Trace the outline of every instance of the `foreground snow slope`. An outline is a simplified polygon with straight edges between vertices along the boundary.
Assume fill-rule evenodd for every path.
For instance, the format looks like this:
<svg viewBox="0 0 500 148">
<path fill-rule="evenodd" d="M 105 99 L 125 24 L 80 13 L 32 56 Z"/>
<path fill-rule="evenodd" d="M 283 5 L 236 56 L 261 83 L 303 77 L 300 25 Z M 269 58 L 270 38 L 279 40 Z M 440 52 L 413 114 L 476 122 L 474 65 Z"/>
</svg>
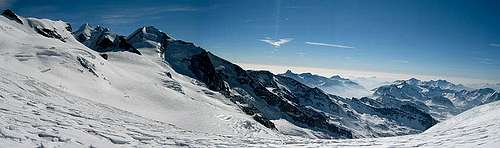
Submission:
<svg viewBox="0 0 500 148">
<path fill-rule="evenodd" d="M 53 21 L 44 19 L 26 18 L 19 17 L 14 14 L 22 23 L 17 22 L 0 15 L 0 65 L 1 71 L 19 75 L 46 84 L 46 86 L 34 86 L 34 90 L 43 89 L 48 86 L 70 95 L 90 100 L 97 104 L 103 104 L 150 119 L 175 124 L 185 129 L 200 132 L 225 135 L 254 136 L 273 136 L 276 132 L 263 126 L 244 113 L 235 105 L 219 93 L 209 90 L 192 79 L 176 73 L 155 54 L 151 56 L 146 52 L 142 56 L 129 52 L 117 52 L 109 53 L 107 61 L 96 52 L 84 46 L 73 37 L 67 24 L 61 21 Z M 15 80 L 17 78 L 5 77 L 6 80 Z M 43 33 L 50 36 L 43 36 L 39 31 L 44 31 Z M 5 95 L 13 92 L 9 92 L 0 95 Z M 37 99 L 46 99 L 33 97 Z"/>
<path fill-rule="evenodd" d="M 351 140 L 309 140 L 299 141 L 286 146 L 300 146 L 321 147 L 392 147 L 462 147 L 466 148 L 473 147 L 482 147 L 495 148 L 500 145 L 500 101 L 496 101 L 491 103 L 476 107 L 462 113 L 443 122 L 437 124 L 426 131 L 420 134 L 403 136 L 380 138 L 353 139 Z"/>
<path fill-rule="evenodd" d="M 113 147 L 124 146 L 129 147 L 133 146 L 148 147 L 181 147 L 185 146 L 196 147 L 212 147 L 216 146 L 239 147 L 337 147 L 412 147 L 416 146 L 429 147 L 493 147 L 500 144 L 500 102 L 495 102 L 476 107 L 448 120 L 438 124 L 421 134 L 395 137 L 342 140 L 318 140 L 284 137 L 252 137 L 226 136 L 189 131 L 179 128 L 174 125 L 147 119 L 122 110 L 69 94 L 47 84 L 36 80 L 31 77 L 24 76 L 1 69 L 0 74 L 0 148 L 17 147 L 33 147 L 43 145 L 47 147 Z"/>
</svg>

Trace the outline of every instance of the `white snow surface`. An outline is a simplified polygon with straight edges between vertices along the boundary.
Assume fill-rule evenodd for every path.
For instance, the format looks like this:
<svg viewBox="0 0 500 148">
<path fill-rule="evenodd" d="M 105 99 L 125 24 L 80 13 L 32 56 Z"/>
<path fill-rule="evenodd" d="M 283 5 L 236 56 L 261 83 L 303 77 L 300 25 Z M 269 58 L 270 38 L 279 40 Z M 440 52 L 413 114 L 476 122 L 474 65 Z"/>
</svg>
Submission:
<svg viewBox="0 0 500 148">
<path fill-rule="evenodd" d="M 81 44 L 65 29 L 66 25 L 63 21 L 54 21 L 30 18 L 21 18 L 24 22 L 33 21 L 38 26 L 52 29 L 59 33 L 65 42 L 58 39 L 44 37 L 35 32 L 29 24 L 19 24 L 0 15 L 0 148 L 23 147 L 175 147 L 363 147 L 410 147 L 414 146 L 433 147 L 494 147 L 500 145 L 500 102 L 495 102 L 476 107 L 457 116 L 438 124 L 421 134 L 396 137 L 342 140 L 309 139 L 282 135 L 259 124 L 252 119 L 220 94 L 207 89 L 194 79 L 178 74 L 160 59 L 152 49 L 138 49 L 145 54 L 141 56 L 127 52 L 118 52 L 108 53 L 108 61 L 101 58 L 99 54 Z M 275 122 L 285 126 L 291 125 L 282 119 Z M 287 132 L 301 132 L 301 129 Z"/>
</svg>

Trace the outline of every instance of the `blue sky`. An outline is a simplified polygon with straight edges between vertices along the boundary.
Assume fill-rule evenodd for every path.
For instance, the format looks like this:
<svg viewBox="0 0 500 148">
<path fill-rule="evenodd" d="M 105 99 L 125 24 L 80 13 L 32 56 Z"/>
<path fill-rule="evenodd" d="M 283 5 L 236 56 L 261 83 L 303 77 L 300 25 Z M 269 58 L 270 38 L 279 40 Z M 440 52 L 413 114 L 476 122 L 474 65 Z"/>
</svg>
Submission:
<svg viewBox="0 0 500 148">
<path fill-rule="evenodd" d="M 76 30 L 80 24 L 87 22 L 94 25 L 103 25 L 123 34 L 128 34 L 140 26 L 153 25 L 168 33 L 176 38 L 191 41 L 224 58 L 236 63 L 264 65 L 311 67 L 319 68 L 388 73 L 405 74 L 411 76 L 426 75 L 446 79 L 451 78 L 478 79 L 493 83 L 500 82 L 500 2 L 493 0 L 466 1 L 458 0 L 387 0 L 367 1 L 347 0 L 343 1 L 333 0 L 207 0 L 191 1 L 185 0 L 101 1 L 69 1 L 65 0 L 55 1 L 46 1 L 0 0 L 0 8 L 11 8 L 21 15 L 63 20 L 71 23 Z M 272 40 L 285 39 L 290 41 L 275 47 L 263 41 L 268 39 Z"/>
</svg>

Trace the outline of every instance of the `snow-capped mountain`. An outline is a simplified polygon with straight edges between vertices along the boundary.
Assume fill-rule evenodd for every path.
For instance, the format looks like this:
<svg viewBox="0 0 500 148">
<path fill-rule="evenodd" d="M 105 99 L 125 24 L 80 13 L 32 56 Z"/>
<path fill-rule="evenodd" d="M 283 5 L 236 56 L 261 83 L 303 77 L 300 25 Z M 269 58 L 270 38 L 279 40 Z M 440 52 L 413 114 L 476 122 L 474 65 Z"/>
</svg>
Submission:
<svg viewBox="0 0 500 148">
<path fill-rule="evenodd" d="M 287 135 L 314 138 L 353 138 L 390 136 L 420 133 L 438 122 L 427 112 L 414 105 L 388 106 L 384 101 L 367 98 L 351 99 L 329 94 L 318 88 L 312 88 L 291 78 L 273 74 L 266 71 L 248 71 L 211 53 L 195 44 L 175 39 L 154 27 L 142 27 L 127 37 L 114 33 L 103 27 L 93 28 L 86 24 L 74 33 L 68 23 L 43 19 L 20 17 L 10 10 L 3 12 L 0 20 L 0 67 L 0 147 L 184 147 L 219 146 L 236 147 L 255 146 L 259 147 L 288 144 L 305 144 L 316 145 L 317 141 Z M 469 96 L 478 96 L 487 90 L 478 91 L 454 96 L 460 102 L 459 96 L 465 96 L 465 101 L 471 100 Z"/>
<path fill-rule="evenodd" d="M 345 78 L 343 78 L 337 75 L 328 78 L 321 76 L 309 73 L 296 74 L 289 70 L 284 73 L 279 75 L 289 77 L 302 83 L 310 87 L 316 87 L 328 93 L 344 97 L 362 97 L 367 96 L 371 93 L 367 89 L 357 83 Z"/>
<path fill-rule="evenodd" d="M 309 87 L 295 80 L 265 72 L 245 71 L 241 67 L 212 54 L 204 49 L 191 43 L 175 39 L 154 27 L 141 27 L 129 35 L 127 41 L 136 47 L 142 53 L 150 53 L 146 55 L 166 63 L 166 66 L 170 67 L 177 73 L 196 79 L 201 86 L 220 93 L 229 101 L 248 115 L 252 116 L 254 120 L 271 129 L 275 129 L 284 134 L 318 138 L 338 138 L 371 137 L 401 135 L 420 132 L 436 123 L 432 117 L 412 110 L 402 110 L 379 107 L 377 111 L 359 113 L 341 100 L 348 100 L 338 96 L 328 95 L 319 89 Z M 348 80 L 333 76 L 331 80 L 340 80 L 344 83 L 349 84 Z M 379 116 L 383 114 L 388 114 L 384 109 L 394 111 L 393 116 Z M 396 118 L 414 122 L 414 124 L 401 123 Z M 110 56 L 115 52 L 104 52 Z M 107 61 L 113 61 L 112 57 Z M 373 124 L 374 120 L 379 124 Z"/>
<path fill-rule="evenodd" d="M 156 54 L 152 55 L 144 54 L 140 55 L 132 52 L 107 52 L 107 61 L 99 53 L 87 47 L 76 40 L 65 22 L 43 19 L 16 17 L 6 17 L 3 14 L 0 18 L 0 60 L 5 64 L 0 64 L 3 79 L 1 99 L 8 102 L 0 103 L 2 109 L 7 109 L 2 112 L 2 126 L 11 126 L 14 133 L 15 129 L 30 130 L 25 132 L 32 133 L 32 138 L 21 137 L 16 139 L 20 141 L 42 141 L 46 136 L 37 136 L 43 132 L 50 135 L 67 136 L 63 134 L 60 128 L 48 131 L 52 126 L 61 125 L 67 125 L 73 132 L 66 134 L 81 134 L 81 137 L 91 137 L 95 142 L 102 141 L 112 144 L 114 140 L 111 136 L 122 139 L 127 143 L 141 142 L 127 134 L 126 128 L 108 131 L 104 127 L 122 122 L 133 127 L 139 127 L 132 123 L 140 121 L 142 125 L 157 124 L 166 127 L 171 123 L 186 132 L 209 133 L 216 135 L 230 135 L 248 137 L 256 136 L 261 137 L 275 137 L 278 133 L 258 123 L 253 117 L 246 114 L 234 103 L 230 101 L 221 93 L 209 90 L 196 80 L 177 73 Z M 28 116 L 26 125 L 9 121 L 24 115 Z M 99 112 L 109 115 L 109 119 L 118 123 L 108 122 Z M 112 113 L 123 113 L 122 117 L 113 117 Z M 20 113 L 13 116 L 6 116 L 12 112 Z M 64 120 L 69 116 L 73 116 L 74 120 Z M 86 104 L 90 107 L 80 107 L 79 104 Z M 94 142 L 79 141 L 88 145 Z M 57 112 L 46 110 L 54 107 Z M 11 18 L 18 18 L 20 22 L 11 20 Z M 23 128 L 32 126 L 32 130 Z M 13 101 L 16 97 L 20 101 Z M 96 119 L 98 123 L 92 124 Z M 45 31 L 41 34 L 38 30 Z M 35 124 L 41 124 L 40 128 Z M 81 128 L 76 127 L 81 124 Z"/>
<path fill-rule="evenodd" d="M 174 39 L 165 33 L 151 26 L 137 29 L 128 38 L 129 42 L 137 47 L 141 52 L 148 51 L 157 51 L 153 53 L 159 53 L 161 58 L 178 73 L 188 76 L 202 82 L 201 84 L 211 90 L 219 92 L 249 115 L 253 116 L 256 121 L 269 128 L 276 129 L 282 133 L 308 137 L 317 137 L 321 138 L 332 137 L 342 138 L 359 137 L 370 137 L 396 135 L 412 133 L 417 133 L 432 125 L 421 126 L 425 128 L 412 129 L 415 127 L 407 127 L 392 121 L 384 122 L 393 125 L 379 125 L 377 126 L 390 127 L 389 130 L 373 130 L 379 127 L 370 127 L 367 120 L 360 117 L 359 113 L 351 113 L 349 107 L 343 107 L 340 105 L 349 106 L 347 104 L 334 100 L 319 89 L 313 89 L 294 80 L 274 75 L 268 72 L 245 71 L 241 67 L 212 54 L 204 49 L 197 46 L 192 43 Z M 156 50 L 150 50 L 152 46 Z M 355 121 L 360 123 L 353 124 Z M 283 81 L 274 81 L 279 79 Z"/>
<path fill-rule="evenodd" d="M 111 31 L 110 29 L 100 26 L 93 28 L 88 24 L 83 24 L 77 31 L 73 32 L 77 40 L 88 47 L 93 49 L 99 52 L 118 51 L 126 51 L 138 54 L 141 54 L 137 49 L 128 42 L 126 37 L 117 34 Z"/>
<path fill-rule="evenodd" d="M 43 86 L 32 86 L 37 89 L 45 89 L 45 87 L 64 92 L 69 96 L 86 99 L 95 104 L 100 104 L 156 121 L 173 124 L 178 127 L 190 131 L 224 135 L 270 137 L 276 136 L 277 132 L 307 137 L 326 138 L 330 137 L 339 138 L 368 137 L 399 135 L 423 131 L 423 127 L 416 129 L 391 121 L 382 122 L 378 125 L 368 124 L 372 121 L 357 113 L 346 104 L 339 101 L 341 97 L 335 99 L 320 90 L 308 87 L 292 79 L 288 79 L 275 85 L 288 86 L 277 90 L 270 90 L 267 83 L 274 83 L 273 79 L 260 82 L 263 75 L 243 70 L 238 66 L 218 57 L 191 43 L 174 39 L 153 27 L 140 28 L 124 40 L 131 45 L 135 45 L 138 52 L 124 52 L 108 47 L 103 51 L 101 47 L 88 45 L 97 49 L 90 49 L 76 39 L 87 31 L 81 31 L 91 28 L 86 25 L 72 35 L 67 24 L 61 21 L 54 21 L 43 19 L 23 18 L 14 14 L 15 18 L 27 23 L 22 24 L 2 16 L 2 60 L 10 64 L 2 64 L 3 72 L 29 77 L 29 79 L 43 84 Z M 90 31 L 89 40 L 79 40 L 85 43 L 97 43 L 91 39 L 99 39 L 104 35 Z M 371 114 L 369 119 L 374 118 L 380 121 L 386 120 Z M 106 34 L 116 34 L 104 28 Z M 45 34 L 38 33 L 37 30 L 45 30 Z M 55 36 L 43 36 L 48 33 Z M 428 129 L 430 125 L 422 126 Z"/>
<path fill-rule="evenodd" d="M 462 85 L 457 85 L 445 80 L 437 80 L 423 81 L 413 78 L 408 80 L 399 80 L 390 85 L 386 85 L 375 89 L 373 96 L 375 99 L 385 103 L 386 105 L 399 106 L 403 104 L 412 104 L 420 109 L 429 113 L 434 117 L 440 120 L 446 119 L 459 113 L 476 106 L 495 101 L 500 99 L 498 96 L 499 92 L 489 88 L 486 88 L 473 90 Z"/>
<path fill-rule="evenodd" d="M 468 90 L 472 89 L 464 86 L 465 85 L 459 84 L 454 84 L 445 80 L 435 80 L 423 81 L 413 78 L 406 80 L 399 80 L 394 82 L 395 84 L 404 83 L 406 82 L 407 83 L 411 85 L 414 85 L 428 87 L 432 87 L 436 88 L 452 90 L 457 91 L 464 90 Z"/>
</svg>

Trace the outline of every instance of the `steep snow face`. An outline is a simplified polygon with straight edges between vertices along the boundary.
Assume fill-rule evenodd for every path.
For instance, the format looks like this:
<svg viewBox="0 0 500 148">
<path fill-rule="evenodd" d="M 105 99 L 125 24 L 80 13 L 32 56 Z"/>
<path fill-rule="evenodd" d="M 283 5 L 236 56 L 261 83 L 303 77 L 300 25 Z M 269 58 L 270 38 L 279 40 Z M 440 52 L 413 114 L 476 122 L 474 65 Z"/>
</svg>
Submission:
<svg viewBox="0 0 500 148">
<path fill-rule="evenodd" d="M 167 45 L 169 41 L 175 40 L 174 39 L 165 33 L 152 26 L 147 26 L 149 27 L 143 27 L 135 31 L 127 37 L 129 41 L 134 47 L 139 48 L 146 48 L 159 49 L 161 50 L 157 52 L 162 52 Z"/>
<path fill-rule="evenodd" d="M 231 136 L 258 136 L 269 137 L 278 133 L 256 122 L 253 116 L 247 115 L 232 102 L 219 93 L 208 89 L 196 80 L 176 73 L 158 56 L 140 55 L 128 52 L 107 52 L 107 61 L 93 50 L 86 47 L 74 38 L 64 22 L 19 17 L 24 23 L 24 25 L 0 15 L 0 58 L 1 62 L 0 67 L 3 71 L 30 78 L 72 96 L 87 99 L 97 104 L 101 104 L 144 117 L 148 119 L 178 125 L 185 130 Z M 40 23 L 36 26 L 48 27 L 63 38 L 57 38 L 47 37 L 36 31 L 29 22 L 36 21 Z M 32 89 L 44 89 L 42 85 Z M 7 80 L 15 78 L 6 77 Z"/>
<path fill-rule="evenodd" d="M 282 76 L 289 77 L 298 81 L 310 87 L 316 87 L 330 94 L 346 97 L 362 97 L 370 95 L 370 92 L 365 88 L 357 83 L 352 81 L 348 79 L 343 78 L 337 75 L 329 78 L 309 73 L 296 74 L 289 70 L 281 75 Z"/>
<path fill-rule="evenodd" d="M 423 81 L 412 78 L 408 80 L 399 80 L 390 85 L 386 85 L 375 89 L 373 96 L 376 99 L 386 103 L 388 105 L 398 106 L 404 104 L 411 104 L 424 111 L 428 112 L 434 117 L 440 120 L 443 120 L 475 106 L 476 106 L 494 101 L 499 100 L 497 91 L 488 88 L 473 90 L 469 90 L 469 88 L 459 85 L 454 84 L 444 80 L 439 80 Z"/>
</svg>

